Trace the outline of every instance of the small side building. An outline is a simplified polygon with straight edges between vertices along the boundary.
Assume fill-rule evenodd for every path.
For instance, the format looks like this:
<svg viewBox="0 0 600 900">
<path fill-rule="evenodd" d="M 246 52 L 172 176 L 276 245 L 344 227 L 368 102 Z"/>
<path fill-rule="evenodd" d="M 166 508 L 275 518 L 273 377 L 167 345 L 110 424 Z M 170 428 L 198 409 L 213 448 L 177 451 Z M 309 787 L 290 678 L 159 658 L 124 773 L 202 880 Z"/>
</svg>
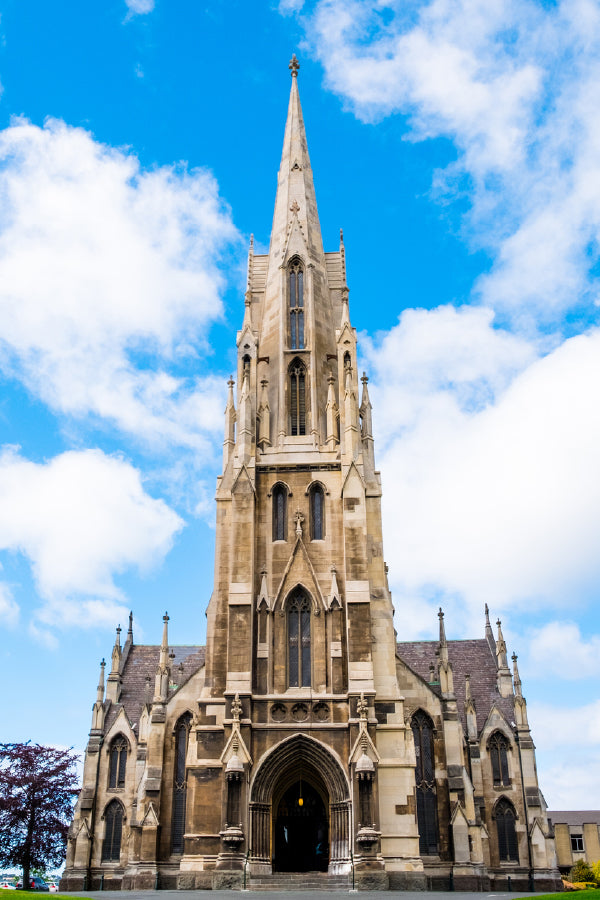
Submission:
<svg viewBox="0 0 600 900">
<path fill-rule="evenodd" d="M 574 864 L 582 859 L 590 865 L 600 861 L 600 809 L 590 811 L 548 811 L 547 815 L 554 828 L 556 850 L 559 869 L 562 875 L 567 875 Z"/>
</svg>

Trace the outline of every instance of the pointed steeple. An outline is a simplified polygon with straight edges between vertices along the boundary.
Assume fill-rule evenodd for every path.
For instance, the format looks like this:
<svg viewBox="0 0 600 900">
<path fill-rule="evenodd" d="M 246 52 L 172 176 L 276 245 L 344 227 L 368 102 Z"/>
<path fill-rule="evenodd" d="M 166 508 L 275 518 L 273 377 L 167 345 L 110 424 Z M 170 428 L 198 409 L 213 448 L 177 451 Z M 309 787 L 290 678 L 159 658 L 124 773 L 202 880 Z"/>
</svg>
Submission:
<svg viewBox="0 0 600 900">
<path fill-rule="evenodd" d="M 168 697 L 168 688 L 170 668 L 169 662 L 168 639 L 168 627 L 169 617 L 166 611 L 163 620 L 163 633 L 159 658 L 159 662 L 155 674 L 155 685 L 153 702 L 158 704 L 165 703 Z"/>
<path fill-rule="evenodd" d="M 495 653 L 495 642 L 493 633 L 490 621 L 489 608 L 487 603 L 485 603 L 485 636 L 492 653 Z"/>
<path fill-rule="evenodd" d="M 509 697 L 513 692 L 512 677 L 508 666 L 506 644 L 503 636 L 500 618 L 497 623 L 498 632 L 496 644 L 496 655 L 498 672 L 497 681 L 499 693 L 504 697 Z"/>
<path fill-rule="evenodd" d="M 513 667 L 513 674 L 514 692 L 516 698 L 522 699 L 522 684 L 519 673 L 517 663 L 517 655 L 514 651 L 512 655 Z"/>
<path fill-rule="evenodd" d="M 292 76 L 292 81 L 280 168 L 271 239 L 270 255 L 277 250 L 283 250 L 288 234 L 288 228 L 296 216 L 303 233 L 311 257 L 323 257 L 323 247 L 312 172 L 298 88 L 297 77 L 299 64 L 294 54 L 289 66 Z"/>
<path fill-rule="evenodd" d="M 112 659 L 111 670 L 107 680 L 106 699 L 116 703 L 119 700 L 121 679 L 120 676 L 120 665 L 122 653 L 120 638 L 121 628 L 119 624 L 116 630 L 115 641 L 112 652 Z"/>
<path fill-rule="evenodd" d="M 522 685 L 517 664 L 517 654 L 513 652 L 512 658 L 513 666 L 514 695 L 515 713 L 517 728 L 521 731 L 528 731 L 529 727 L 526 701 L 522 693 Z"/>
<path fill-rule="evenodd" d="M 246 462 L 250 457 L 252 442 L 252 405 L 250 393 L 250 380 L 249 363 L 244 363 L 243 379 L 239 403 L 238 430 L 237 441 L 238 439 L 237 455 L 240 463 Z"/>
<path fill-rule="evenodd" d="M 104 700 L 104 675 L 106 663 L 103 657 L 100 664 L 100 671 L 99 680 L 97 688 L 97 702 L 101 704 Z"/>
<path fill-rule="evenodd" d="M 235 445 L 235 431 L 236 415 L 233 390 L 235 381 L 231 377 L 228 382 L 228 397 L 225 412 L 225 431 L 223 447 L 223 472 L 226 467 L 232 452 Z"/>
</svg>

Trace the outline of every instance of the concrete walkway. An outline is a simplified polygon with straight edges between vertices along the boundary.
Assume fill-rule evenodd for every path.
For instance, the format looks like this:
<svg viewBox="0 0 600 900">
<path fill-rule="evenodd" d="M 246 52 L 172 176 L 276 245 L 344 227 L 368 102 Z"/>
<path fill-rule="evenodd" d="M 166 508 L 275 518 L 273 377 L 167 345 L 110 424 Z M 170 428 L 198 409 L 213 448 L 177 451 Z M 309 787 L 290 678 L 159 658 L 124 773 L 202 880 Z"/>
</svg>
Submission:
<svg viewBox="0 0 600 900">
<path fill-rule="evenodd" d="M 69 893 L 68 897 L 98 898 L 98 900 L 201 900 L 209 900 L 211 894 L 218 896 L 218 900 L 240 900 L 243 895 L 247 894 L 255 897 L 268 895 L 269 900 L 279 897 L 289 900 L 307 900 L 307 895 L 314 899 L 331 900 L 333 893 L 341 894 L 352 893 L 348 891 L 280 891 L 259 892 L 255 891 L 228 891 L 161 890 L 157 891 L 125 891 L 79 892 Z M 420 892 L 398 891 L 372 892 L 362 891 L 358 893 L 360 900 L 384 900 L 392 897 L 396 900 L 439 900 L 443 897 L 453 900 L 514 900 L 519 897 L 532 896 L 527 894 L 493 892 Z"/>
</svg>

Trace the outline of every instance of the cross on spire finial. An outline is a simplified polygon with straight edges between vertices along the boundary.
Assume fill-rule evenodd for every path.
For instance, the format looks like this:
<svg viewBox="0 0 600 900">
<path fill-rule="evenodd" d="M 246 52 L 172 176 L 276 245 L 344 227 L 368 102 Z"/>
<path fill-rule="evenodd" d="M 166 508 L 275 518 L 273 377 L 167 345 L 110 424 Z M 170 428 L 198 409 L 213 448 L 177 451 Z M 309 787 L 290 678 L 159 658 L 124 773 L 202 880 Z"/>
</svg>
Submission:
<svg viewBox="0 0 600 900">
<path fill-rule="evenodd" d="M 289 67 L 292 77 L 297 77 L 298 72 L 300 65 L 294 52 L 291 61 L 290 59 Z"/>
</svg>

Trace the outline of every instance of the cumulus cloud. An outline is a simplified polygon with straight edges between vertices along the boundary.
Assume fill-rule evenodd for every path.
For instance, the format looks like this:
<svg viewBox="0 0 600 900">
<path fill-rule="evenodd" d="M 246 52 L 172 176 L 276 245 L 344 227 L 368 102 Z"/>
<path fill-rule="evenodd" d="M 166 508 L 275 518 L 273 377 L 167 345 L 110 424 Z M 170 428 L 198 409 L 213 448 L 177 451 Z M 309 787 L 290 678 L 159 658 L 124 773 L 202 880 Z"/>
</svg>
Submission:
<svg viewBox="0 0 600 900">
<path fill-rule="evenodd" d="M 571 621 L 552 621 L 534 632 L 529 641 L 529 667 L 533 666 L 539 671 L 551 672 L 559 677 L 571 680 L 596 677 L 600 676 L 600 635 L 595 634 L 583 636 L 578 625 Z"/>
<path fill-rule="evenodd" d="M 0 133 L 0 190 L 3 199 L 0 217 L 0 366 L 6 374 L 18 378 L 55 412 L 66 416 L 99 420 L 147 442 L 202 448 L 221 417 L 221 386 L 213 376 L 185 374 L 185 361 L 198 363 L 197 353 L 206 349 L 209 324 L 221 315 L 224 279 L 219 266 L 224 253 L 236 248 L 237 234 L 211 173 L 179 166 L 143 170 L 133 153 L 101 145 L 86 131 L 49 120 L 43 129 L 19 120 Z"/>
<path fill-rule="evenodd" d="M 184 522 L 161 500 L 152 498 L 145 491 L 138 471 L 124 459 L 95 450 L 66 452 L 43 464 L 24 459 L 14 448 L 4 448 L 0 456 L 0 548 L 23 554 L 30 561 L 38 592 L 45 604 L 37 613 L 34 628 L 52 627 L 66 624 L 87 626 L 112 622 L 125 613 L 123 594 L 115 582 L 116 576 L 134 568 L 143 572 L 162 562 Z"/>
<path fill-rule="evenodd" d="M 481 279 L 474 293 L 485 303 L 505 312 L 524 327 L 532 328 L 532 320 L 556 322 L 565 310 L 580 306 L 594 310 L 599 290 L 594 270 L 600 250 L 600 129 L 596 112 L 600 99 L 600 8 L 591 0 L 565 0 L 551 5 L 517 0 L 436 0 L 401 4 L 391 0 L 319 0 L 305 20 L 307 41 L 325 68 L 326 84 L 348 102 L 360 118 L 369 122 L 398 111 L 408 117 L 408 137 L 414 140 L 443 136 L 455 142 L 458 160 L 434 181 L 450 200 L 458 188 L 461 198 L 467 188 L 472 204 L 465 231 L 476 246 L 484 246 L 496 261 L 490 273 Z"/>
<path fill-rule="evenodd" d="M 19 607 L 14 598 L 12 591 L 8 585 L 4 583 L 0 583 L 0 619 L 4 626 L 13 627 L 17 624 L 19 617 Z"/>
<path fill-rule="evenodd" d="M 147 14 L 153 11 L 155 6 L 155 0 L 125 0 L 127 6 L 130 14 L 140 15 L 141 14 Z"/>
<path fill-rule="evenodd" d="M 581 706 L 570 705 L 565 707 L 534 703 L 529 704 L 529 720 L 538 750 L 537 755 L 541 772 L 540 779 L 549 807 L 555 809 L 589 809 L 590 797 L 600 796 L 600 700 Z"/>
<path fill-rule="evenodd" d="M 368 349 L 367 360 L 374 375 L 372 395 L 376 428 L 381 428 L 378 457 L 383 473 L 386 546 L 393 559 L 390 574 L 403 625 L 415 627 L 415 599 L 450 602 L 457 598 L 479 613 L 484 600 L 499 611 L 527 602 L 529 609 L 546 604 L 571 606 L 573 595 L 587 596 L 600 575 L 600 479 L 593 477 L 600 438 L 600 411 L 595 399 L 600 389 L 600 333 L 597 329 L 570 339 L 542 357 L 523 339 L 493 327 L 489 315 L 483 310 L 405 311 L 396 327 Z"/>
</svg>

